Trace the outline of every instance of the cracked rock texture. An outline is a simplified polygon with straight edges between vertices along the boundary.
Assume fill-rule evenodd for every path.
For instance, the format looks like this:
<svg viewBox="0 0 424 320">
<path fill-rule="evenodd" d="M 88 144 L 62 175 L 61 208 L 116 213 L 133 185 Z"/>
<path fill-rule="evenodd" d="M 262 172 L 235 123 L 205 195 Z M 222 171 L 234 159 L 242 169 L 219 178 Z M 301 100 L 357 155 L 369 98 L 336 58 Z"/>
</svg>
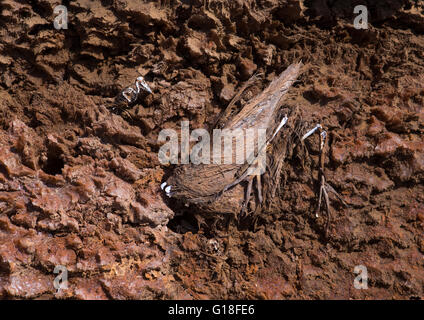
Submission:
<svg viewBox="0 0 424 320">
<path fill-rule="evenodd" d="M 0 5 L 0 298 L 160 299 L 340 299 L 416 299 L 424 297 L 424 1 L 401 0 L 379 1 L 234 0 L 178 1 L 92 0 L 66 1 L 69 17 L 68 30 L 53 29 L 54 9 L 62 1 L 48 0 L 1 0 Z M 244 82 L 257 71 L 265 74 L 264 84 L 291 64 L 301 59 L 306 67 L 284 102 L 287 107 L 299 107 L 305 120 L 312 124 L 319 122 L 329 131 L 329 147 L 326 164 L 328 181 L 350 205 L 347 209 L 332 200 L 333 216 L 328 239 L 323 236 L 325 218 L 315 216 L 317 183 L 318 137 L 306 142 L 310 157 L 305 171 L 296 159 L 285 163 L 288 169 L 273 207 L 253 226 L 234 226 L 227 232 L 196 224 L 163 197 L 159 185 L 172 168 L 159 164 L 157 135 L 162 128 L 178 129 L 182 120 L 190 120 L 191 129 L 211 125 Z M 114 112 L 108 105 L 121 89 L 130 85 L 141 73 L 155 93 L 141 96 L 125 113 Z M 365 3 L 369 10 L 369 29 L 359 31 L 353 27 L 353 7 Z M 68 269 L 68 289 L 57 291 L 53 286 L 54 268 L 60 264 Z M 368 267 L 368 290 L 356 290 L 353 284 L 357 264 Z"/>
</svg>

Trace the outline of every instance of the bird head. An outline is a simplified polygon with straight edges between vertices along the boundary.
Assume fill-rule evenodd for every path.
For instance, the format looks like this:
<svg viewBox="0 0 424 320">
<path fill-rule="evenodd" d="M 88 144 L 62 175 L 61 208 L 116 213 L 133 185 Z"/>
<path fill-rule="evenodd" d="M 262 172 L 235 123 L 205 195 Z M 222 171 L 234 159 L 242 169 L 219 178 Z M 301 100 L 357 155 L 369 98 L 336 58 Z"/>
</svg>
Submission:
<svg viewBox="0 0 424 320">
<path fill-rule="evenodd" d="M 140 76 L 136 79 L 136 85 L 138 93 L 139 93 L 140 89 L 142 89 L 146 91 L 151 94 L 152 94 L 152 90 L 151 89 L 144 79 L 144 77 Z"/>
</svg>

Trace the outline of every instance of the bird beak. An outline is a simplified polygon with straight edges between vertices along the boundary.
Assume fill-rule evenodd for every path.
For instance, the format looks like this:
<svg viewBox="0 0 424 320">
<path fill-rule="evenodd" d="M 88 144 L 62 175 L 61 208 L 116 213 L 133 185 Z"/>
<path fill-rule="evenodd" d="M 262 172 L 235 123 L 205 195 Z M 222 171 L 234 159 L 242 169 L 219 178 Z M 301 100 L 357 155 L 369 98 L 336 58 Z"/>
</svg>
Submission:
<svg viewBox="0 0 424 320">
<path fill-rule="evenodd" d="M 151 89 L 147 83 L 145 82 L 144 78 L 140 76 L 140 77 L 137 78 L 137 81 L 143 89 L 151 94 L 153 93 Z"/>
</svg>

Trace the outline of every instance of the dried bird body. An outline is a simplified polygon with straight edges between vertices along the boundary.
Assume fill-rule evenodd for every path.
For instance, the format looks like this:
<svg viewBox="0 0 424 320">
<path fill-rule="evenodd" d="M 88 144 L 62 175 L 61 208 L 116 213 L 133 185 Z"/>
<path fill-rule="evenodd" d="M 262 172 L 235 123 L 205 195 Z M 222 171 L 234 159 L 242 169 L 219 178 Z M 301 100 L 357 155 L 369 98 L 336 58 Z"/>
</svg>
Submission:
<svg viewBox="0 0 424 320">
<path fill-rule="evenodd" d="M 297 78 L 303 64 L 297 63 L 290 66 L 279 76 L 271 82 L 264 91 L 246 103 L 238 113 L 228 119 L 227 117 L 231 112 L 230 108 L 234 105 L 234 100 L 223 113 L 223 117 L 218 121 L 217 127 L 230 130 L 234 141 L 246 138 L 246 131 L 255 132 L 266 130 L 265 139 L 256 139 L 254 148 L 242 150 L 250 161 L 241 164 L 236 162 L 228 163 L 193 164 L 179 165 L 174 171 L 172 175 L 162 186 L 167 195 L 182 202 L 187 206 L 193 205 L 200 214 L 230 214 L 237 216 L 242 212 L 246 212 L 253 188 L 254 180 L 257 193 L 257 204 L 261 205 L 267 195 L 262 193 L 262 182 L 261 175 L 264 171 L 263 162 L 259 158 L 269 148 L 280 131 L 288 122 L 287 116 L 283 115 L 280 110 L 282 99 Z M 234 159 L 238 150 L 232 149 Z M 277 176 L 277 171 L 272 173 Z"/>
</svg>

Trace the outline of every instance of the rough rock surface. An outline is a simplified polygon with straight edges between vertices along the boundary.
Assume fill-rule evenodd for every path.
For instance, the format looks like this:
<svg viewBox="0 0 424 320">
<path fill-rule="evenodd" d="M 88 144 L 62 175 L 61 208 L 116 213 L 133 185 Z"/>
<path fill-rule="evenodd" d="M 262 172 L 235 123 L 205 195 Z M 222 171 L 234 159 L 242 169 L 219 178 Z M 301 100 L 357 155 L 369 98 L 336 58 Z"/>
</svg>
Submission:
<svg viewBox="0 0 424 320">
<path fill-rule="evenodd" d="M 3 0 L 0 4 L 0 298 L 152 299 L 255 298 L 278 299 L 282 298 L 329 299 L 340 298 L 403 299 L 424 298 L 424 84 L 424 1 L 392 0 L 382 5 L 366 0 L 370 12 L 370 29 L 356 30 L 353 26 L 355 1 L 257 0 L 158 1 L 98 0 L 67 1 L 69 23 L 67 31 L 53 29 L 54 9 L 62 1 L 48 0 L 21 1 Z M 305 120 L 311 123 L 320 122 L 330 134 L 327 168 L 328 180 L 350 205 L 347 209 L 334 202 L 333 218 L 328 239 L 323 236 L 324 217 L 314 218 L 317 170 L 303 171 L 298 161 L 288 162 L 289 172 L 272 209 L 257 225 L 233 228 L 230 233 L 196 225 L 163 197 L 158 186 L 170 169 L 159 164 L 157 136 L 162 128 L 178 128 L 181 120 L 189 120 L 192 128 L 211 125 L 244 81 L 257 72 L 264 72 L 268 81 L 298 59 L 306 65 L 304 72 L 287 97 L 285 107 L 299 107 Z M 142 96 L 126 115 L 113 112 L 108 106 L 109 100 L 141 74 L 145 75 L 155 94 Z M 59 264 L 68 268 L 69 288 L 58 291 L 53 287 L 54 270 Z M 353 285 L 357 264 L 368 267 L 368 290 L 356 290 Z M 317 168 L 317 140 L 315 136 L 307 144 L 311 159 L 308 167 Z"/>
</svg>

